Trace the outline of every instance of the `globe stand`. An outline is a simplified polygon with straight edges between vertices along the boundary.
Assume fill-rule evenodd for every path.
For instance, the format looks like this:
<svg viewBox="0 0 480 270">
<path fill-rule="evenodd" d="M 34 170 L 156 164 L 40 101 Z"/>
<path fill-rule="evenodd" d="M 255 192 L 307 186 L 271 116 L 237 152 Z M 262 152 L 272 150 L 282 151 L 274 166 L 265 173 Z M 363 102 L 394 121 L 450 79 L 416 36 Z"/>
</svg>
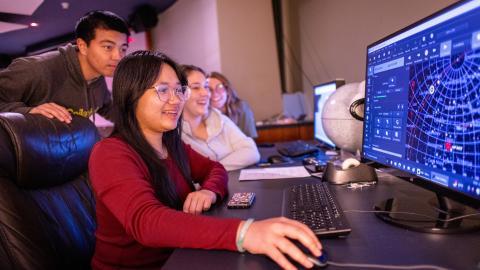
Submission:
<svg viewBox="0 0 480 270">
<path fill-rule="evenodd" d="M 362 163 L 357 166 L 346 169 L 345 170 L 337 167 L 333 163 L 329 162 L 326 167 L 325 171 L 323 175 L 323 180 L 336 185 L 347 184 L 357 182 L 377 182 L 378 180 L 377 175 L 374 168 Z"/>
</svg>

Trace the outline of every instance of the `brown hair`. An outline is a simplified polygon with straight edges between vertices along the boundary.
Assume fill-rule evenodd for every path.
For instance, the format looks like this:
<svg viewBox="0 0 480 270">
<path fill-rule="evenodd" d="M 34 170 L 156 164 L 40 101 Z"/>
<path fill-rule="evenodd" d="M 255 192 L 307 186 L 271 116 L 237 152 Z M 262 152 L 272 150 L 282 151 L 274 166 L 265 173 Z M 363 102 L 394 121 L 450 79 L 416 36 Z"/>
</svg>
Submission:
<svg viewBox="0 0 480 270">
<path fill-rule="evenodd" d="M 229 80 L 222 74 L 218 72 L 211 72 L 208 78 L 214 78 L 220 81 L 224 86 L 226 90 L 227 95 L 227 99 L 225 104 L 226 108 L 226 114 L 233 122 L 237 123 L 240 112 L 240 104 L 241 100 L 238 96 L 235 89 L 232 86 Z"/>
<path fill-rule="evenodd" d="M 207 77 L 207 75 L 205 71 L 201 68 L 197 66 L 191 65 L 182 65 L 181 69 L 185 76 L 188 76 L 191 72 L 196 71 L 200 72 L 201 73 L 206 77 Z"/>
</svg>

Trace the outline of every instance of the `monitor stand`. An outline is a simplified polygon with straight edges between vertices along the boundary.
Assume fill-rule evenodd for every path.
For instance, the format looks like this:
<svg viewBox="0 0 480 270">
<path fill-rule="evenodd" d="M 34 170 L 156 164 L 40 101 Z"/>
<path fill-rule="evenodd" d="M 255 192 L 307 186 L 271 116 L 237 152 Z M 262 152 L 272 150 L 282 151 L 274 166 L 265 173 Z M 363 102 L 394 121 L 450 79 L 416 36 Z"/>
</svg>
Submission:
<svg viewBox="0 0 480 270">
<path fill-rule="evenodd" d="M 422 200 L 406 196 L 388 199 L 375 206 L 375 211 L 385 211 L 387 212 L 376 213 L 376 216 L 388 223 L 411 230 L 428 233 L 443 234 L 448 234 L 469 232 L 473 231 L 480 230 L 480 215 L 468 218 L 458 219 L 450 221 L 443 221 L 465 215 L 479 213 L 478 211 L 470 207 L 455 202 L 436 193 L 436 200 L 434 197 L 430 199 L 426 198 Z M 416 213 L 414 214 L 405 214 L 407 213 Z"/>
</svg>

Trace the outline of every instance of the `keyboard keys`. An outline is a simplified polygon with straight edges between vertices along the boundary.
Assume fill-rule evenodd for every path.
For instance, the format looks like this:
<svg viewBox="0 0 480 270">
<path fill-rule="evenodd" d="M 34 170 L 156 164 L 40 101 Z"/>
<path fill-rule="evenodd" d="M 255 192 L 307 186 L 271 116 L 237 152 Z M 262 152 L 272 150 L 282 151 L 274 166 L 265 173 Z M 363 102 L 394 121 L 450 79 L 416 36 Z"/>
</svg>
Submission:
<svg viewBox="0 0 480 270">
<path fill-rule="evenodd" d="M 277 147 L 277 151 L 281 154 L 285 156 L 292 157 L 296 157 L 314 153 L 318 152 L 318 148 L 315 146 L 307 143 L 303 141 L 296 141 L 281 145 Z"/>
<path fill-rule="evenodd" d="M 303 223 L 310 227 L 318 236 L 340 236 L 348 234 L 351 230 L 340 206 L 331 192 L 327 183 L 316 183 L 314 184 L 304 184 L 292 186 L 284 190 L 284 215 L 288 217 Z"/>
</svg>

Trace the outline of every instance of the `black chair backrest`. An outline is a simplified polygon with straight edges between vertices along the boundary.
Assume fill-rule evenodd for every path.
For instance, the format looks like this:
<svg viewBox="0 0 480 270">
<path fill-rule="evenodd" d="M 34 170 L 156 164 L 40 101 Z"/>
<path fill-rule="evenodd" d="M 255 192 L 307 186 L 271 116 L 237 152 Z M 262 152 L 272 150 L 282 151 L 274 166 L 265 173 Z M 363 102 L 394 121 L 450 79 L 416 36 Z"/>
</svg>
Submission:
<svg viewBox="0 0 480 270">
<path fill-rule="evenodd" d="M 95 241 L 94 232 L 96 227 L 95 216 L 95 201 L 89 184 L 87 172 L 88 160 L 92 147 L 100 139 L 95 126 L 86 118 L 74 117 L 70 125 L 38 115 L 26 115 L 14 113 L 0 113 L 0 269 L 89 269 Z"/>
</svg>

